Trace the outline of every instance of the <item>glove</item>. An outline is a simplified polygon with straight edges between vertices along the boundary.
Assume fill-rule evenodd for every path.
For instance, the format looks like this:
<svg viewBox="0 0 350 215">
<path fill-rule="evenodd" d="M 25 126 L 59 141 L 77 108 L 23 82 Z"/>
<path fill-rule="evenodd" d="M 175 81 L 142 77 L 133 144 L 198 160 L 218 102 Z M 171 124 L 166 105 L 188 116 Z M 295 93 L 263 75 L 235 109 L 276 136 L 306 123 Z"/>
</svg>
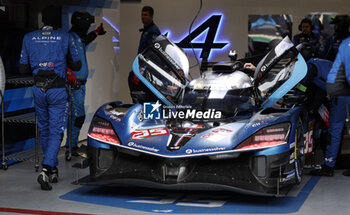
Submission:
<svg viewBox="0 0 350 215">
<path fill-rule="evenodd" d="M 103 27 L 103 23 L 101 23 L 93 32 L 97 35 L 104 35 L 106 32 Z"/>
<path fill-rule="evenodd" d="M 134 85 L 138 85 L 140 83 L 140 79 L 135 75 L 134 74 L 132 78 L 132 82 Z"/>
<path fill-rule="evenodd" d="M 76 85 L 77 81 L 76 77 L 70 68 L 67 67 L 67 77 L 68 83 L 72 86 Z"/>
</svg>

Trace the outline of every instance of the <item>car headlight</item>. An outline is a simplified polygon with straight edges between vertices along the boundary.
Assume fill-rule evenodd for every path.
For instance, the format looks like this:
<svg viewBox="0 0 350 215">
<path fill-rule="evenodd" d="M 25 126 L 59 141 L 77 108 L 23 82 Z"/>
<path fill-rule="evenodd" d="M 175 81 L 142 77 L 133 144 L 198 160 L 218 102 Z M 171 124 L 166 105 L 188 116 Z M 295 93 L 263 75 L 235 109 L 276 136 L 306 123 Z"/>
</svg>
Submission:
<svg viewBox="0 0 350 215">
<path fill-rule="evenodd" d="M 265 127 L 259 130 L 245 140 L 237 146 L 234 150 L 249 150 L 266 148 L 273 147 L 285 144 L 287 143 L 288 138 L 290 130 L 290 123 L 282 123 L 271 126 Z"/>
<path fill-rule="evenodd" d="M 110 122 L 104 119 L 97 116 L 94 116 L 90 125 L 90 127 L 88 132 L 88 136 L 99 141 L 112 144 L 120 144 L 119 138 L 117 136 Z"/>
</svg>

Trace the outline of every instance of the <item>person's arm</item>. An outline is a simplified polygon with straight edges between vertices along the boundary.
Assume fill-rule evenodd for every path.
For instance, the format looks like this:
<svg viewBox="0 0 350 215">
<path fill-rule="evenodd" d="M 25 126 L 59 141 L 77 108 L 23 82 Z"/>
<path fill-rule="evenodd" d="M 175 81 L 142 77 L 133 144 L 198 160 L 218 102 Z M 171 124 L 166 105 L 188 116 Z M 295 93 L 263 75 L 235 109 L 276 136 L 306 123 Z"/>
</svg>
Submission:
<svg viewBox="0 0 350 215">
<path fill-rule="evenodd" d="M 22 47 L 20 59 L 19 70 L 21 74 L 30 74 L 31 72 L 31 68 L 29 62 L 29 58 L 27 46 L 25 36 L 22 43 Z"/>
<path fill-rule="evenodd" d="M 293 42 L 296 47 L 299 43 L 299 36 L 297 35 L 296 34 L 293 38 Z"/>
<path fill-rule="evenodd" d="M 96 39 L 98 35 L 104 35 L 106 32 L 103 27 L 103 23 L 101 23 L 95 30 L 87 34 L 83 39 L 84 44 L 87 45 L 91 43 L 92 41 Z"/>
<path fill-rule="evenodd" d="M 255 71 L 256 67 L 257 66 L 255 66 L 251 63 L 245 63 L 244 65 L 244 69 L 248 69 L 254 71 Z"/>
<path fill-rule="evenodd" d="M 342 43 L 340 48 L 339 46 L 339 50 L 335 60 L 329 73 L 327 77 L 327 93 L 331 96 L 350 96 L 350 92 L 349 77 L 347 77 L 346 71 L 344 66 L 350 63 L 346 62 L 345 62 L 347 54 L 345 53 L 350 51 L 349 48 L 344 46 Z"/>
<path fill-rule="evenodd" d="M 69 34 L 68 33 L 69 37 L 69 50 L 67 56 L 67 66 L 72 70 L 76 71 L 80 70 L 82 65 L 79 57 L 78 50 L 71 35 Z"/>
<path fill-rule="evenodd" d="M 349 87 L 350 85 L 350 40 L 348 39 L 347 41 L 346 39 L 342 45 L 342 54 L 341 59 L 343 63 L 344 61 L 345 73 L 346 77 Z"/>
</svg>

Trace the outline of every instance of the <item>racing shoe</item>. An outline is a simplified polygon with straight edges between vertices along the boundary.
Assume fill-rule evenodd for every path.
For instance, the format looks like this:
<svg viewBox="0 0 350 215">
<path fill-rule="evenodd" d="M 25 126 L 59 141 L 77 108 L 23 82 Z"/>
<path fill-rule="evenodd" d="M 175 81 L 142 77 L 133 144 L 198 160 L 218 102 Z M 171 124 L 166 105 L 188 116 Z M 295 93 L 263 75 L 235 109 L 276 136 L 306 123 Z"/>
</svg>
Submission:
<svg viewBox="0 0 350 215">
<path fill-rule="evenodd" d="M 58 183 L 58 170 L 56 166 L 53 170 L 51 170 L 49 177 L 49 182 L 52 183 Z"/>
<path fill-rule="evenodd" d="M 37 181 L 40 185 L 42 190 L 46 190 L 48 191 L 52 189 L 52 187 L 49 183 L 49 178 L 48 173 L 49 171 L 45 168 L 43 168 L 43 169 L 39 175 L 37 179 Z"/>
<path fill-rule="evenodd" d="M 71 150 L 71 156 L 79 156 L 78 149 L 78 147 L 72 147 Z M 69 153 L 69 148 L 66 148 L 65 155 L 66 153 L 66 157 Z"/>
<path fill-rule="evenodd" d="M 317 176 L 327 176 L 331 177 L 334 176 L 334 167 L 330 167 L 325 165 L 323 165 L 321 169 L 314 170 L 310 172 L 312 174 L 310 175 Z"/>
<path fill-rule="evenodd" d="M 71 152 L 69 155 L 69 149 L 70 148 L 66 147 L 65 156 L 66 160 L 69 161 L 70 161 L 72 156 L 76 156 L 75 157 L 79 156 L 78 152 L 76 151 L 78 151 L 78 147 L 73 147 L 71 148 Z"/>
</svg>

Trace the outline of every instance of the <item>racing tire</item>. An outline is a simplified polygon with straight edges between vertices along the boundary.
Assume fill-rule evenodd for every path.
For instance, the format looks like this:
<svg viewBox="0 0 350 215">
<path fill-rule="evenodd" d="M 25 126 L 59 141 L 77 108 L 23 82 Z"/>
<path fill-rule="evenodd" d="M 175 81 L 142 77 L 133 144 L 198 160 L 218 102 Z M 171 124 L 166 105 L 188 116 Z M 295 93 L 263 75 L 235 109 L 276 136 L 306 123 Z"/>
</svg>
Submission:
<svg viewBox="0 0 350 215">
<path fill-rule="evenodd" d="M 296 130 L 295 137 L 295 151 L 294 149 L 295 157 L 294 163 L 295 171 L 295 182 L 296 184 L 300 184 L 302 180 L 302 175 L 305 161 L 304 150 L 304 142 L 303 129 L 303 125 L 301 119 L 299 118 Z"/>
</svg>

